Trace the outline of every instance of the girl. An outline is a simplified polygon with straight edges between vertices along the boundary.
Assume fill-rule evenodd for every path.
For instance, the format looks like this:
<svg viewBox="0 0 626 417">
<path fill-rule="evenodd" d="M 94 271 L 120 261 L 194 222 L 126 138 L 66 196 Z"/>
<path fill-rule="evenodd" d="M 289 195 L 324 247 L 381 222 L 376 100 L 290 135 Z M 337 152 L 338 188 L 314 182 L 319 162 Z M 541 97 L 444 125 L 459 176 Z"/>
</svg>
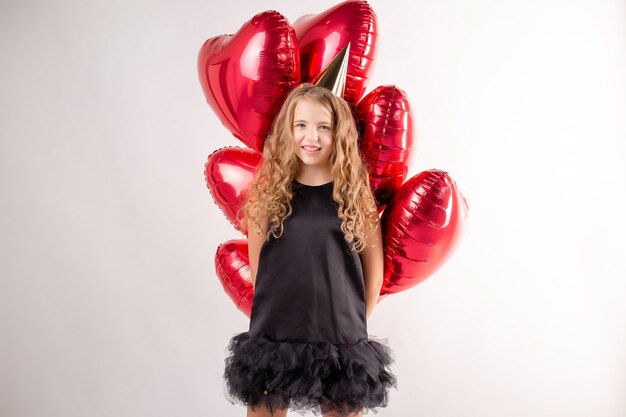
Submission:
<svg viewBox="0 0 626 417">
<path fill-rule="evenodd" d="M 326 88 L 304 82 L 290 93 L 274 121 L 271 133 L 263 148 L 263 161 L 257 172 L 239 219 L 243 230 L 247 230 L 249 257 L 254 295 L 248 331 L 234 335 L 228 345 L 224 377 L 227 398 L 248 406 L 247 416 L 286 416 L 289 408 L 302 414 L 309 410 L 318 416 L 361 416 L 365 410 L 388 405 L 388 389 L 398 386 L 389 366 L 395 361 L 385 339 L 368 338 L 366 321 L 376 306 L 383 278 L 383 253 L 378 211 L 369 182 L 368 170 L 360 157 L 356 125 L 349 104 Z"/>
</svg>

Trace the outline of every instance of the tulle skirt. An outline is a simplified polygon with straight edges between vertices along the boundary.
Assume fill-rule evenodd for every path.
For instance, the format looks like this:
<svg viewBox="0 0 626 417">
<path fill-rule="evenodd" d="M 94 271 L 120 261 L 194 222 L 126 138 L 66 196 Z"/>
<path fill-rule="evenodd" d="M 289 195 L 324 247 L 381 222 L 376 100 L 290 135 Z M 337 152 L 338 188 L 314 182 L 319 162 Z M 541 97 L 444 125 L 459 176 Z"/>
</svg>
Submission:
<svg viewBox="0 0 626 417">
<path fill-rule="evenodd" d="M 277 409 L 289 409 L 303 415 L 310 411 L 317 416 L 330 407 L 344 415 L 360 411 L 377 413 L 376 407 L 387 407 L 389 388 L 397 388 L 397 380 L 390 367 L 395 361 L 393 354 L 387 343 L 387 339 L 380 339 L 372 335 L 353 344 L 333 344 L 329 342 L 312 343 L 275 341 L 263 332 L 252 337 L 249 332 L 234 334 L 226 349 L 225 370 L 223 376 L 224 395 L 231 403 L 254 407 L 263 405 L 271 412 Z"/>
</svg>

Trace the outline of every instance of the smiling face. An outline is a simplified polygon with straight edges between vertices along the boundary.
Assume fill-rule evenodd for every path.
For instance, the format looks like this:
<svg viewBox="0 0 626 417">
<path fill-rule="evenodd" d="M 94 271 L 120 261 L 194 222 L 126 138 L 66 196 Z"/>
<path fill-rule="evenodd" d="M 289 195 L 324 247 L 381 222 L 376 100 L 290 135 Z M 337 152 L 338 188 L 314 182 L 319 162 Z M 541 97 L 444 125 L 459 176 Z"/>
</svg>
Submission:
<svg viewBox="0 0 626 417">
<path fill-rule="evenodd" d="M 303 164 L 313 166 L 322 167 L 329 166 L 331 156 L 333 152 L 333 133 L 332 116 L 329 110 L 316 101 L 309 99 L 305 97 L 298 100 L 294 110 L 294 115 L 292 127 L 293 137 L 295 141 L 296 149 L 296 154 Z"/>
</svg>

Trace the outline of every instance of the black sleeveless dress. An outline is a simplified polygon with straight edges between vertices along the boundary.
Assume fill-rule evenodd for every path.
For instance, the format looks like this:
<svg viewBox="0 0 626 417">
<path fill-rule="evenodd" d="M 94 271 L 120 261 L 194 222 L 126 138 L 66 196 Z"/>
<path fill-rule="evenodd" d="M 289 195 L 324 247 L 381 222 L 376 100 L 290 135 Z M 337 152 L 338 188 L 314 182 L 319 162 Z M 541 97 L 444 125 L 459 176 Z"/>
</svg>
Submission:
<svg viewBox="0 0 626 417">
<path fill-rule="evenodd" d="M 226 349 L 224 380 L 224 395 L 232 402 L 250 406 L 265 405 L 270 411 L 287 408 L 302 414 L 310 411 L 319 416 L 330 403 L 344 414 L 387 406 L 389 389 L 398 385 L 390 367 L 395 360 L 386 340 L 367 334 L 365 292 L 362 267 L 358 253 L 345 241 L 338 216 L 338 205 L 333 198 L 333 182 L 315 186 L 306 185 L 293 180 L 292 214 L 283 222 L 283 235 L 277 239 L 270 235 L 261 248 L 248 332 L 233 335 Z"/>
</svg>

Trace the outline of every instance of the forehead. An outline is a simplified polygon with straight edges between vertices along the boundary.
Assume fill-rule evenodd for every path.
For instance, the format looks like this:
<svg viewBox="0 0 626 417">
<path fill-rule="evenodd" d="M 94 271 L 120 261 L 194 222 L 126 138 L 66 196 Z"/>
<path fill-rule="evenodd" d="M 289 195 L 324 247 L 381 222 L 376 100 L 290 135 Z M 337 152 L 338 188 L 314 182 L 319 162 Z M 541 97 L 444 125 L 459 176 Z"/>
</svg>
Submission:
<svg viewBox="0 0 626 417">
<path fill-rule="evenodd" d="M 294 111 L 294 120 L 300 120 L 318 122 L 324 122 L 331 123 L 332 118 L 329 110 L 317 101 L 306 98 L 300 98 L 297 102 Z"/>
</svg>

